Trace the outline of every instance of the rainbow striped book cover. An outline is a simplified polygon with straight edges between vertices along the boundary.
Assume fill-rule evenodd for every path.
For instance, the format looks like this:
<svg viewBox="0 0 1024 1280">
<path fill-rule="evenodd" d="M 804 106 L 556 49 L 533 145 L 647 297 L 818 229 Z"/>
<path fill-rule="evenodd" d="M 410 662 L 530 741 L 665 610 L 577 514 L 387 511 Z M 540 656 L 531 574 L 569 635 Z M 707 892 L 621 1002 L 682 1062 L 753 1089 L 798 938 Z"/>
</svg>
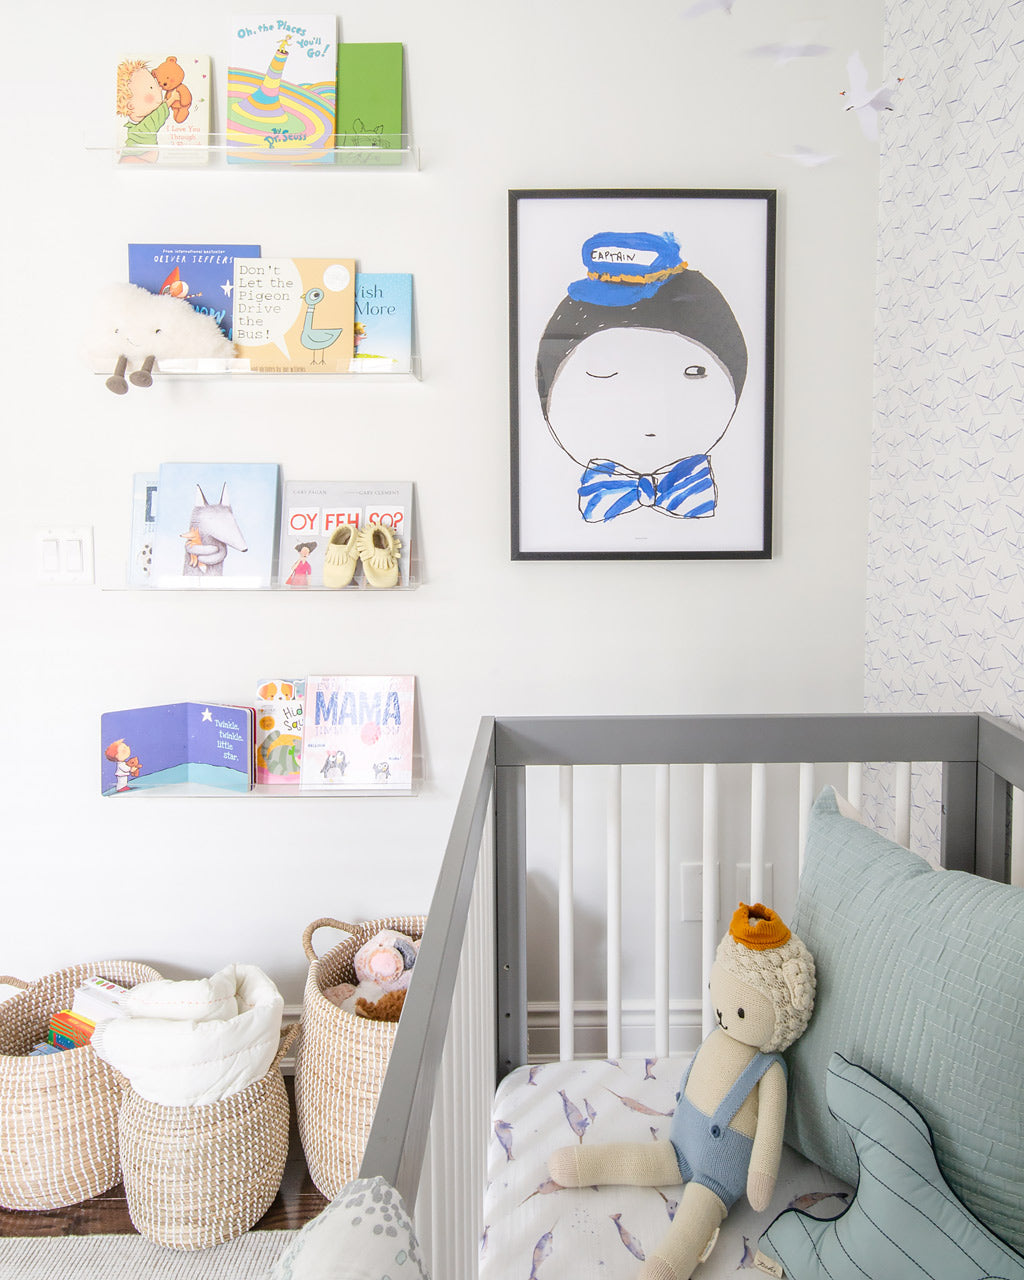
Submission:
<svg viewBox="0 0 1024 1280">
<path fill-rule="evenodd" d="M 241 16 L 234 20 L 230 58 L 227 75 L 226 134 L 229 161 L 272 163 L 332 163 L 335 134 L 337 31 L 337 17 L 332 15 L 266 17 Z"/>
</svg>

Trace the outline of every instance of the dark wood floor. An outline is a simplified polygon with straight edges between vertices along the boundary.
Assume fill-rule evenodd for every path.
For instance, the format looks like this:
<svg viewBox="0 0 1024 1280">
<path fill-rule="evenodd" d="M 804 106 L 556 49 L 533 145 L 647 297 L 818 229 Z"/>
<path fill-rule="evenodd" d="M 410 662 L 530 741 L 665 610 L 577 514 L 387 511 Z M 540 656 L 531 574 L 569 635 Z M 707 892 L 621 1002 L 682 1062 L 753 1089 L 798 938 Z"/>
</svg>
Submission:
<svg viewBox="0 0 1024 1280">
<path fill-rule="evenodd" d="M 123 1187 L 119 1185 L 107 1192 L 80 1204 L 53 1211 L 18 1212 L 0 1209 L 0 1237 L 26 1237 L 79 1236 L 97 1234 L 136 1234 L 128 1213 Z M 327 1202 L 314 1186 L 307 1169 L 296 1130 L 292 1078 L 285 1077 L 292 1107 L 289 1151 L 280 1191 L 268 1212 L 253 1229 L 297 1229 L 319 1213 Z"/>
</svg>

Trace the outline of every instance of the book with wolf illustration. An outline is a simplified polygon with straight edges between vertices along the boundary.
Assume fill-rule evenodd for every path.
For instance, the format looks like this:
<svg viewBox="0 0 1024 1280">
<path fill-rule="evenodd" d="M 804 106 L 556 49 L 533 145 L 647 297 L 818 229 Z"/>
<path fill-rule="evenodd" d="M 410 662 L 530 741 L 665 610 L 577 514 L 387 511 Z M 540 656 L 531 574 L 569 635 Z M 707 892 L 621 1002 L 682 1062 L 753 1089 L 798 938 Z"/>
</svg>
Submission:
<svg viewBox="0 0 1024 1280">
<path fill-rule="evenodd" d="M 151 577 L 153 586 L 168 588 L 268 588 L 271 584 L 276 537 L 279 472 L 278 464 L 169 462 L 161 464 L 158 474 L 158 497 Z"/>
<path fill-rule="evenodd" d="M 234 18 L 227 76 L 226 127 L 229 162 L 284 163 L 332 163 L 335 131 L 337 17 L 322 14 L 313 16 L 243 16 Z"/>
<path fill-rule="evenodd" d="M 233 341 L 233 316 L 234 260 L 239 257 L 259 257 L 262 248 L 255 244 L 143 244 L 129 243 L 128 248 L 128 281 L 156 294 L 164 293 L 186 300 L 196 311 L 213 316 L 225 337 Z"/>
<path fill-rule="evenodd" d="M 238 258 L 234 262 L 234 338 L 240 358 L 249 360 L 251 369 L 266 372 L 313 373 L 348 372 L 354 349 L 355 260 L 348 258 Z"/>
<path fill-rule="evenodd" d="M 307 678 L 300 777 L 300 786 L 360 792 L 411 792 L 413 777 L 414 676 L 374 676 L 312 675 Z"/>
<path fill-rule="evenodd" d="M 264 784 L 298 784 L 306 677 L 272 678 L 260 682 L 257 689 L 256 714 L 256 746 L 257 782 Z"/>
<path fill-rule="evenodd" d="M 131 791 L 188 783 L 242 792 L 250 791 L 254 782 L 253 749 L 254 711 L 250 708 L 203 702 L 186 702 L 105 712 L 101 717 L 101 790 L 104 795 L 124 794 Z"/>
<path fill-rule="evenodd" d="M 207 161 L 210 126 L 210 60 L 208 56 L 189 54 L 178 49 L 173 55 L 125 56 L 116 66 L 116 128 L 115 145 L 120 163 L 198 164 Z"/>
<path fill-rule="evenodd" d="M 408 273 L 357 273 L 355 283 L 355 353 L 350 366 L 350 372 L 371 373 L 409 373 L 412 367 L 412 275 Z"/>
<path fill-rule="evenodd" d="M 278 563 L 278 584 L 293 589 L 322 588 L 325 550 L 332 538 L 338 539 L 347 524 L 356 530 L 368 523 L 383 524 L 394 530 L 401 545 L 399 560 L 399 585 L 408 586 L 410 580 L 413 486 L 410 482 L 285 481 L 283 486 Z M 351 587 L 356 590 L 361 584 L 361 571 L 358 566 Z"/>
</svg>

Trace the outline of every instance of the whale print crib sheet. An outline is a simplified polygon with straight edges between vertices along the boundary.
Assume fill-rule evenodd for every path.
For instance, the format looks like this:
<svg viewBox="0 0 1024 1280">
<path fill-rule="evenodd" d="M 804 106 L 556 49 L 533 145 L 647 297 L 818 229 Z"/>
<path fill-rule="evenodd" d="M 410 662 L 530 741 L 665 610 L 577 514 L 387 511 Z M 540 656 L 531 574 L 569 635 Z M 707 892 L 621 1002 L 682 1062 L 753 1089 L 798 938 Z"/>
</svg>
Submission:
<svg viewBox="0 0 1024 1280">
<path fill-rule="evenodd" d="M 667 1137 L 676 1094 L 689 1058 L 585 1060 L 519 1067 L 504 1080 L 494 1096 L 479 1280 L 634 1280 L 649 1249 L 653 1252 L 669 1227 L 681 1190 L 680 1186 L 563 1189 L 548 1178 L 547 1157 L 560 1146 L 578 1142 L 652 1141 Z M 721 1280 L 748 1269 L 753 1276 L 758 1237 L 782 1210 L 791 1206 L 833 1217 L 848 1203 L 852 1189 L 786 1147 L 771 1207 L 758 1215 L 742 1198 L 726 1218 L 712 1255 L 694 1272 L 695 1280 Z"/>
</svg>

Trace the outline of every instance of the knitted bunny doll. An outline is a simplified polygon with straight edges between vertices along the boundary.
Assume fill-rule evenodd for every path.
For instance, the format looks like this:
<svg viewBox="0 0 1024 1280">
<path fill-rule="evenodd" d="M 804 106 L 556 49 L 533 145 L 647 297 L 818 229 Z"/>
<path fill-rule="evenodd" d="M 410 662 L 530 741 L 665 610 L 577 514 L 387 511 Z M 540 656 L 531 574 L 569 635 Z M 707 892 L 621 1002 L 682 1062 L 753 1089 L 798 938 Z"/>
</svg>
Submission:
<svg viewBox="0 0 1024 1280">
<path fill-rule="evenodd" d="M 805 946 L 770 908 L 740 904 L 733 916 L 728 934 L 720 941 L 710 976 L 710 994 L 718 1023 L 699 1048 L 682 1081 L 668 1141 L 570 1146 L 555 1151 L 548 1164 L 552 1179 L 565 1188 L 608 1183 L 650 1186 L 686 1183 L 670 1231 L 644 1263 L 640 1280 L 686 1280 L 710 1253 L 727 1212 L 744 1192 L 755 1211 L 768 1208 L 778 1174 L 786 1107 L 786 1072 L 780 1052 L 801 1036 L 809 1021 L 815 997 L 815 962 Z"/>
</svg>

